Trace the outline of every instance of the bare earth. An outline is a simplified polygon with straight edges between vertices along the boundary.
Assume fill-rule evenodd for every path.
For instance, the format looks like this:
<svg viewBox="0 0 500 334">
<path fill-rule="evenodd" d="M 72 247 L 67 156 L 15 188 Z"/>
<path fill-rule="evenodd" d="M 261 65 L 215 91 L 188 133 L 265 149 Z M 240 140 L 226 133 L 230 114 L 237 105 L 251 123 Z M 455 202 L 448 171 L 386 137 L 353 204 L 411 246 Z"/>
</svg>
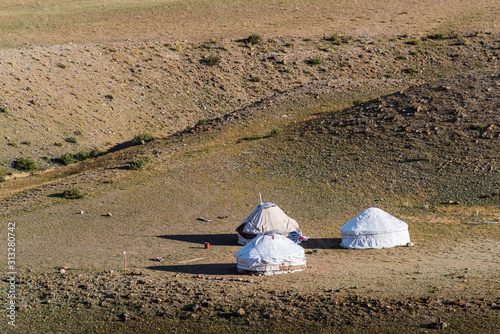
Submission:
<svg viewBox="0 0 500 334">
<path fill-rule="evenodd" d="M 1 254 L 10 253 L 7 232 L 15 234 L 15 266 L 3 272 L 16 271 L 15 328 L 5 312 L 0 313 L 0 330 L 7 333 L 115 333 L 134 332 L 217 333 L 223 332 L 316 333 L 496 333 L 500 331 L 500 69 L 499 5 L 494 1 L 362 1 L 181 1 L 156 1 L 34 2 L 8 0 L 0 6 L 1 29 L 0 70 L 0 128 L 0 215 L 5 236 Z M 309 268 L 302 272 L 267 277 L 238 275 L 233 254 L 239 249 L 234 229 L 257 205 L 259 191 L 297 220 L 310 240 L 304 243 Z M 379 207 L 408 223 L 413 247 L 355 251 L 340 248 L 340 226 L 370 206 Z M 40 166 L 36 171 L 20 173 L 12 162 L 21 157 L 31 158 Z M 63 166 L 60 158 L 65 152 L 76 156 L 93 150 L 95 157 Z M 131 138 L 140 133 L 150 133 L 158 139 L 134 147 Z M 3 280 L 0 304 L 10 306 L 10 281 Z M 145 156 L 151 161 L 139 170 L 130 170 L 130 161 Z M 68 189 L 78 189 L 85 197 L 71 200 L 60 197 Z M 255 32 L 262 36 L 262 42 L 251 46 L 246 39 Z M 271 129 L 282 129 L 281 136 L 270 136 Z"/>
</svg>

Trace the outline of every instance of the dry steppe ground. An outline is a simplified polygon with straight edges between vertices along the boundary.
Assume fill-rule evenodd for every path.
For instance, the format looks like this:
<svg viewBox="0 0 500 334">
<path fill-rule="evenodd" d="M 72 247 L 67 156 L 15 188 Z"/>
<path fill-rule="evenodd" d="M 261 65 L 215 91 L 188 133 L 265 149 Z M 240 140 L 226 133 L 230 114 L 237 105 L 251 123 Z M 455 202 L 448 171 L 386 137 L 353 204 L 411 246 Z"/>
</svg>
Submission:
<svg viewBox="0 0 500 334">
<path fill-rule="evenodd" d="M 0 178 L 0 215 L 5 236 L 14 223 L 16 243 L 16 328 L 8 324 L 7 312 L 0 313 L 0 328 L 7 333 L 191 333 L 242 332 L 297 333 L 496 333 L 500 331 L 500 230 L 500 69 L 499 4 L 495 1 L 275 1 L 43 1 L 5 0 L 0 6 L 0 108 Z M 257 205 L 259 191 L 297 220 L 310 240 L 304 243 L 309 268 L 303 272 L 265 277 L 244 276 L 236 273 L 234 253 L 239 249 L 234 229 Z M 355 252 L 340 248 L 340 226 L 370 206 L 376 206 L 407 222 L 414 246 Z M 39 169 L 20 173 L 12 162 L 22 157 L 34 159 Z M 92 151 L 96 156 L 64 166 L 60 158 L 65 154 L 81 156 Z M 133 136 L 147 132 L 157 139 L 134 146 Z M 10 283 L 2 280 L 0 302 L 7 306 Z M 149 158 L 139 170 L 131 169 L 130 161 Z M 62 194 L 72 189 L 84 198 L 64 199 Z M 258 33 L 263 40 L 253 45 L 246 38 Z M 7 259 L 7 237 L 0 248 Z"/>
</svg>

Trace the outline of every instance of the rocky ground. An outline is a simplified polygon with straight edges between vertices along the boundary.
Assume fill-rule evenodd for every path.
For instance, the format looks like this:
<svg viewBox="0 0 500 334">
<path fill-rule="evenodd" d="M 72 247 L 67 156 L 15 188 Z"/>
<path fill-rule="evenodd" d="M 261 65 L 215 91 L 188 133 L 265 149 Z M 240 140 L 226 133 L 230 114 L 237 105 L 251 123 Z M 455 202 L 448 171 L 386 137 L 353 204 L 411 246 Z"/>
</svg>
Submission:
<svg viewBox="0 0 500 334">
<path fill-rule="evenodd" d="M 500 307 L 500 296 L 464 296 L 459 298 L 432 296 L 403 298 L 370 296 L 358 291 L 357 286 L 328 289 L 312 294 L 292 289 L 269 289 L 262 278 L 244 277 L 233 278 L 205 275 L 150 275 L 137 272 L 111 272 L 88 273 L 62 269 L 51 273 L 26 275 L 20 282 L 23 295 L 27 295 L 19 309 L 19 323 L 31 318 L 30 325 L 19 332 L 31 332 L 35 330 L 72 332 L 79 329 L 85 332 L 118 332 L 130 325 L 129 330 L 136 328 L 148 332 L 160 330 L 170 332 L 216 332 L 229 329 L 233 332 L 270 332 L 274 333 L 311 332 L 399 332 L 403 331 L 422 332 L 445 330 L 449 332 L 470 332 L 493 333 L 500 329 L 497 318 Z M 470 268 L 449 275 L 456 281 L 467 281 Z M 68 322 L 61 317 L 66 313 L 72 321 Z M 58 321 L 66 321 L 60 325 Z"/>
<path fill-rule="evenodd" d="M 385 37 L 333 35 L 322 38 L 264 37 L 262 42 L 250 45 L 247 40 L 221 40 L 202 43 L 166 42 L 125 42 L 102 45 L 73 44 L 60 46 L 37 46 L 20 49 L 1 49 L 0 70 L 3 88 L 0 98 L 0 120 L 3 131 L 0 140 L 2 150 L 0 161 L 5 168 L 11 168 L 12 162 L 21 157 L 33 159 L 43 168 L 57 166 L 64 153 L 76 154 L 93 150 L 106 151 L 144 132 L 163 137 L 208 119 L 213 119 L 278 94 L 306 86 L 314 93 L 313 85 L 335 85 L 356 93 L 349 102 L 363 100 L 368 96 L 381 93 L 385 85 L 387 90 L 402 89 L 430 78 L 435 79 L 470 70 L 495 66 L 499 59 L 497 37 L 489 33 Z M 377 92 L 365 89 L 368 80 L 378 80 Z"/>
</svg>

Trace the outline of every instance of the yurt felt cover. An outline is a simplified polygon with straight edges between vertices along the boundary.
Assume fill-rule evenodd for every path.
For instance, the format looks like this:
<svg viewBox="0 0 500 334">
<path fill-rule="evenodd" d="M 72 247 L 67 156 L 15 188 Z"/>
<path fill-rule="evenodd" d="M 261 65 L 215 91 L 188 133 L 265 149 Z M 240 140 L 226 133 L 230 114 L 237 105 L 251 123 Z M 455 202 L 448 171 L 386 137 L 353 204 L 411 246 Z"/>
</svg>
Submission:
<svg viewBox="0 0 500 334">
<path fill-rule="evenodd" d="M 273 232 L 280 234 L 285 234 L 299 230 L 299 226 L 297 222 L 280 209 L 276 204 L 267 202 L 258 205 L 253 211 L 237 228 L 239 240 L 240 243 L 245 244 L 249 242 L 251 238 L 248 238 L 260 233 Z M 244 238 L 246 234 L 248 237 Z"/>
<path fill-rule="evenodd" d="M 306 261 L 305 252 L 303 248 L 284 236 L 277 234 L 259 234 L 250 242 L 239 250 L 235 255 L 237 262 L 237 271 L 244 273 L 259 273 L 267 275 L 278 274 L 304 270 L 306 267 Z"/>
<path fill-rule="evenodd" d="M 408 229 L 408 225 L 404 222 L 384 211 L 380 209 L 372 207 L 365 210 L 362 213 L 345 224 L 340 228 L 342 239 L 341 247 L 350 249 L 387 248 L 397 246 L 402 246 L 408 244 L 410 240 Z"/>
</svg>

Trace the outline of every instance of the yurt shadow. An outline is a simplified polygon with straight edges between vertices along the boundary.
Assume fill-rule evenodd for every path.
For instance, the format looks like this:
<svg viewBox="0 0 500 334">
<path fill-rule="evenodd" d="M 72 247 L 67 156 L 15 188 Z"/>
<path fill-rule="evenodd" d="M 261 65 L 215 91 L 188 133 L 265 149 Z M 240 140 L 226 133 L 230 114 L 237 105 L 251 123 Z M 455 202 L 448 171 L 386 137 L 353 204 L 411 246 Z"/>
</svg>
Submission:
<svg viewBox="0 0 500 334">
<path fill-rule="evenodd" d="M 235 263 L 221 263 L 219 264 L 203 264 L 181 265 L 176 265 L 154 266 L 146 267 L 146 269 L 152 270 L 172 272 L 175 273 L 198 274 L 207 275 L 238 275 Z"/>
<path fill-rule="evenodd" d="M 203 244 L 207 242 L 214 246 L 237 246 L 237 238 L 236 234 L 232 233 L 233 234 L 193 234 L 183 235 L 179 234 L 173 235 L 164 235 L 156 236 L 159 238 L 180 241 L 197 244 Z"/>
<path fill-rule="evenodd" d="M 304 249 L 339 249 L 343 248 L 340 245 L 343 239 L 339 238 L 308 238 L 310 239 L 300 244 Z"/>
</svg>

